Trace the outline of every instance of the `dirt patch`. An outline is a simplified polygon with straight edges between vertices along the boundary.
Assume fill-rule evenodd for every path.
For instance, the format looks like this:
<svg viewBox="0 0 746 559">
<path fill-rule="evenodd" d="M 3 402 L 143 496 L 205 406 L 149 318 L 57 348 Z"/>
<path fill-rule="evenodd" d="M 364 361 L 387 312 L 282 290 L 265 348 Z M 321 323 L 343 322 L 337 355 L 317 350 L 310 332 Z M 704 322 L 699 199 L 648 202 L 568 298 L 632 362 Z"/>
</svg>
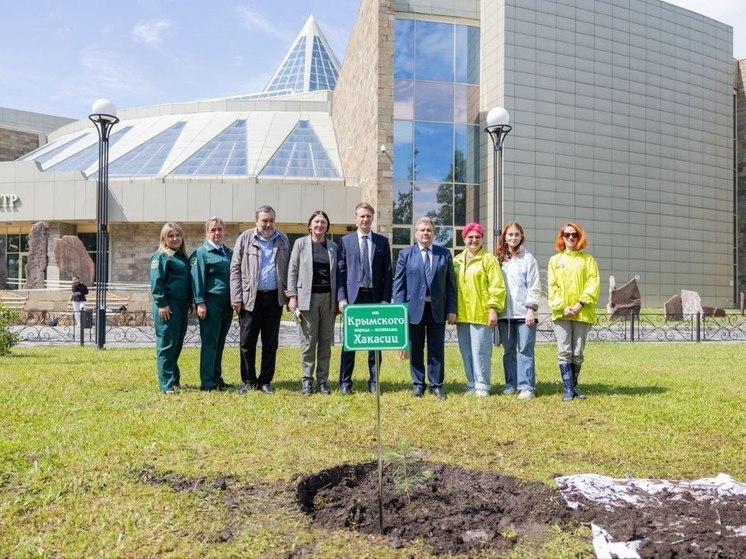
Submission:
<svg viewBox="0 0 746 559">
<path fill-rule="evenodd" d="M 746 514 L 746 504 L 743 497 L 734 496 L 722 498 L 716 502 L 682 498 L 665 499 L 656 505 L 618 507 L 613 510 L 581 497 L 573 498 L 579 505 L 576 510 L 571 510 L 558 490 L 539 483 L 522 482 L 512 477 L 428 463 L 426 467 L 433 475 L 407 494 L 395 485 L 397 480 L 390 464 L 383 466 L 383 533 L 394 548 L 421 539 L 435 555 L 477 553 L 481 550 L 507 554 L 517 545 L 541 541 L 551 526 L 570 531 L 580 523 L 601 525 L 618 541 L 643 540 L 638 551 L 642 557 L 676 557 L 741 558 L 746 555 Z M 377 462 L 331 468 L 302 480 L 297 489 L 297 497 L 303 511 L 312 516 L 315 526 L 329 529 L 351 529 L 370 534 L 380 534 L 378 473 Z"/>
<path fill-rule="evenodd" d="M 407 494 L 396 487 L 391 468 L 387 463 L 383 473 L 383 532 L 393 547 L 400 547 L 407 542 L 422 540 L 435 555 L 460 554 L 486 549 L 507 553 L 520 542 L 542 541 L 549 526 L 569 527 L 572 521 L 572 513 L 563 502 L 558 491 L 540 483 L 523 483 L 512 477 L 478 472 L 435 464 L 425 464 L 433 475 Z M 317 526 L 329 529 L 354 529 L 364 533 L 380 534 L 377 462 L 332 468 L 305 479 L 298 485 L 297 496 L 303 510 L 312 516 Z"/>
</svg>

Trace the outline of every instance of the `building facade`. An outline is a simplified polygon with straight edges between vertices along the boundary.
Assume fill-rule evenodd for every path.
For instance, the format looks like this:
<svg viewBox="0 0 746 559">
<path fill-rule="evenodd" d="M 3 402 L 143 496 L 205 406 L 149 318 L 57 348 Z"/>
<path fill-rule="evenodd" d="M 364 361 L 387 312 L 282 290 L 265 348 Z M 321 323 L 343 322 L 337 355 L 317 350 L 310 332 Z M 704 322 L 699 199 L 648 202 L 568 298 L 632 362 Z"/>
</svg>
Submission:
<svg viewBox="0 0 746 559">
<path fill-rule="evenodd" d="M 606 287 L 611 274 L 621 283 L 636 277 L 646 307 L 656 307 L 683 288 L 699 291 L 704 305 L 732 307 L 744 286 L 739 215 L 738 180 L 743 181 L 743 163 L 738 163 L 737 120 L 743 105 L 743 81 L 733 57 L 731 27 L 658 0 L 362 0 L 344 61 L 336 78 L 323 84 L 334 92 L 286 91 L 293 82 L 273 75 L 274 89 L 252 96 L 124 111 L 118 130 L 133 126 L 111 150 L 112 166 L 157 134 L 172 134 L 173 147 L 158 169 L 146 177 L 129 172 L 111 176 L 112 279 L 138 281 L 147 277 L 136 261 L 154 249 L 160 222 L 173 219 L 197 226 L 209 215 L 222 215 L 235 233 L 252 223 L 254 207 L 265 202 L 276 206 L 281 227 L 295 234 L 305 233 L 305 216 L 318 207 L 326 209 L 339 235 L 352 224 L 354 204 L 364 199 L 377 208 L 376 229 L 389 236 L 396 252 L 413 241 L 413 223 L 424 214 L 438 223 L 437 241 L 456 251 L 461 250 L 461 228 L 475 219 L 491 231 L 495 222 L 519 221 L 526 231 L 528 245 L 544 269 L 553 252 L 556 233 L 566 221 L 577 221 L 586 229 Z M 56 153 L 55 164 L 35 163 L 44 152 L 0 168 L 1 190 L 16 189 L 35 202 L 10 215 L 20 225 L 43 219 L 83 235 L 95 214 L 95 162 L 54 170 L 77 150 Z M 231 125 L 235 137 L 244 138 L 248 173 L 178 174 L 177 169 Z M 315 135 L 335 176 L 267 172 L 285 140 L 298 133 L 301 121 Z M 494 173 L 491 144 L 484 130 L 489 109 L 499 106 L 509 110 L 512 128 L 503 148 L 503 201 L 493 207 Z M 198 117 L 213 123 L 205 142 L 190 142 L 185 135 Z M 82 120 L 49 136 L 58 142 L 74 140 L 89 124 Z M 302 65 L 297 39 L 280 68 Z M 142 244 L 132 245 L 133 230 L 143 237 Z M 126 249 L 128 266 L 116 264 Z"/>
</svg>

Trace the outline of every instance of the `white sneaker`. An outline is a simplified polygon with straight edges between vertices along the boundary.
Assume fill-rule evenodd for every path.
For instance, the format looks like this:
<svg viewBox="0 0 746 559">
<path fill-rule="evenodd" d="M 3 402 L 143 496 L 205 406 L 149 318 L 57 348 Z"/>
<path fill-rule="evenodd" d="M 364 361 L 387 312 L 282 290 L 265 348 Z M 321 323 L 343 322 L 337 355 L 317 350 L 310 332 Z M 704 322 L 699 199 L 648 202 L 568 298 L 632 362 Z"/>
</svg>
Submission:
<svg viewBox="0 0 746 559">
<path fill-rule="evenodd" d="M 511 395 L 516 394 L 516 390 L 515 388 L 511 386 L 508 386 L 503 390 L 502 394 L 505 395 Z"/>
<path fill-rule="evenodd" d="M 525 400 L 534 399 L 535 395 L 533 391 L 527 390 L 521 390 L 518 395 L 517 399 L 521 400 Z"/>
<path fill-rule="evenodd" d="M 489 391 L 480 389 L 476 389 L 474 393 L 476 397 L 489 397 Z"/>
<path fill-rule="evenodd" d="M 470 387 L 466 389 L 465 394 L 470 395 L 474 395 L 475 393 L 475 388 L 471 387 Z"/>
</svg>

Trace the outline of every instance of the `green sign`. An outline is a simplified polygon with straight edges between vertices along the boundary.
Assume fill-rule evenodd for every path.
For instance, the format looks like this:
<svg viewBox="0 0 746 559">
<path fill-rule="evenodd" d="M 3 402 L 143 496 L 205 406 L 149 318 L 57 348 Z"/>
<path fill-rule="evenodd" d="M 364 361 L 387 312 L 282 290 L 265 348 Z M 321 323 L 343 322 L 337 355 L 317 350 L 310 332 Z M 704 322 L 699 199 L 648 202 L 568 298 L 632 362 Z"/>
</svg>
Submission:
<svg viewBox="0 0 746 559">
<path fill-rule="evenodd" d="M 349 351 L 374 350 L 396 350 L 409 348 L 409 325 L 407 304 L 356 304 L 345 306 L 343 316 L 343 326 L 344 350 Z"/>
</svg>

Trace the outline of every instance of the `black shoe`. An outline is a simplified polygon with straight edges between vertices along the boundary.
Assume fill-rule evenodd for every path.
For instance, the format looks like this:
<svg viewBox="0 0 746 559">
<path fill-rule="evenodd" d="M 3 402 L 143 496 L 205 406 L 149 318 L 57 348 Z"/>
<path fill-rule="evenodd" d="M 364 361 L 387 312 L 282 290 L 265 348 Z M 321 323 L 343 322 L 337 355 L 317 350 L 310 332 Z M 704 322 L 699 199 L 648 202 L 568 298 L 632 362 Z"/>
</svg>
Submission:
<svg viewBox="0 0 746 559">
<path fill-rule="evenodd" d="M 435 395 L 438 399 L 443 400 L 447 399 L 447 396 L 445 392 L 441 387 L 436 387 L 438 388 L 433 388 L 431 391 L 433 395 Z"/>
<path fill-rule="evenodd" d="M 374 395 L 376 394 L 377 390 L 376 385 L 377 387 L 376 383 L 370 383 L 369 386 L 369 392 Z"/>
<path fill-rule="evenodd" d="M 260 388 L 261 391 L 266 394 L 271 395 L 275 393 L 275 390 L 269 385 L 271 384 L 262 384 Z"/>
<path fill-rule="evenodd" d="M 412 394 L 413 397 L 419 398 L 423 397 L 424 391 L 424 386 L 419 385 L 415 385 Z"/>
<path fill-rule="evenodd" d="M 254 384 L 250 382 L 245 382 L 239 389 L 238 393 L 242 395 L 247 393 L 255 388 Z"/>
<path fill-rule="evenodd" d="M 303 380 L 302 383 L 301 393 L 305 396 L 309 396 L 312 395 L 313 391 L 313 385 L 311 380 Z"/>
<path fill-rule="evenodd" d="M 318 386 L 318 392 L 321 394 L 325 395 L 329 395 L 333 392 L 331 390 L 326 383 L 320 383 Z"/>
<path fill-rule="evenodd" d="M 220 390 L 226 390 L 232 387 L 232 385 L 227 383 L 221 378 L 218 382 L 216 387 Z"/>
<path fill-rule="evenodd" d="M 343 384 L 340 389 L 341 395 L 346 396 L 348 396 L 352 394 L 352 387 L 351 385 Z"/>
</svg>

